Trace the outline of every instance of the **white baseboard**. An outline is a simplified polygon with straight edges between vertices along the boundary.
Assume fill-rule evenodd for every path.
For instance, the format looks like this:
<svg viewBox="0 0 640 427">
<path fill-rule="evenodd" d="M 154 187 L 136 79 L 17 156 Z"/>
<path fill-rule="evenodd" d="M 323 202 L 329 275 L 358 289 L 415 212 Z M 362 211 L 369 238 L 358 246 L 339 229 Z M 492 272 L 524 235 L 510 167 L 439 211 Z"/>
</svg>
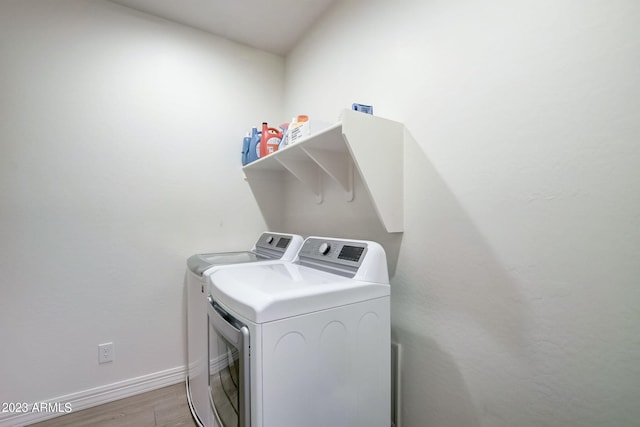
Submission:
<svg viewBox="0 0 640 427">
<path fill-rule="evenodd" d="M 49 406 L 60 408 L 63 412 L 33 411 L 32 404 L 27 408 L 27 412 L 17 413 L 0 413 L 0 427 L 19 427 L 59 416 L 64 414 L 65 404 L 70 404 L 71 411 L 74 412 L 135 395 L 178 383 L 185 380 L 186 370 L 183 366 L 166 370 L 102 386 L 50 399 L 41 403 Z"/>
</svg>

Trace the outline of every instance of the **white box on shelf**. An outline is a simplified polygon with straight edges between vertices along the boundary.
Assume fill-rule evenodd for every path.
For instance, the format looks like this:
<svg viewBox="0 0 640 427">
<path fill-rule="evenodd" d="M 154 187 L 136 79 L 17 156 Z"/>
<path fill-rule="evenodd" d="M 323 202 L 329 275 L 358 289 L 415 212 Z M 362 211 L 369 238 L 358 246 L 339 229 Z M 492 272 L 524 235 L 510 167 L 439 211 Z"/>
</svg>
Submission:
<svg viewBox="0 0 640 427">
<path fill-rule="evenodd" d="M 288 141 L 287 142 L 288 145 L 297 143 L 298 142 L 329 127 L 331 125 L 328 123 L 316 120 L 308 120 L 310 121 L 299 122 L 291 124 L 287 134 Z"/>
</svg>

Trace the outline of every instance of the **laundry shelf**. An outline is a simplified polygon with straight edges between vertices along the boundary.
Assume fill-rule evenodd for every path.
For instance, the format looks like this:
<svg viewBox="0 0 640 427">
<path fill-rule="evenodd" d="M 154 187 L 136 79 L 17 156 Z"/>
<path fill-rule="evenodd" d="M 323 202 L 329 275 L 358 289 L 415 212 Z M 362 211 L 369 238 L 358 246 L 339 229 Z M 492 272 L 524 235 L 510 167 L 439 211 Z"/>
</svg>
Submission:
<svg viewBox="0 0 640 427">
<path fill-rule="evenodd" d="M 354 199 L 354 173 L 358 173 L 379 218 L 388 232 L 403 232 L 403 163 L 404 127 L 401 123 L 362 113 L 344 109 L 341 115 L 341 121 L 321 131 L 243 167 L 246 178 L 257 197 L 258 185 L 265 180 L 276 179 L 283 179 L 285 175 L 292 175 L 304 185 L 315 197 L 316 203 L 322 203 L 324 195 L 322 184 L 324 175 L 328 176 L 344 195 L 345 203 Z M 272 188 L 274 192 L 283 191 L 284 186 L 275 184 Z"/>
</svg>

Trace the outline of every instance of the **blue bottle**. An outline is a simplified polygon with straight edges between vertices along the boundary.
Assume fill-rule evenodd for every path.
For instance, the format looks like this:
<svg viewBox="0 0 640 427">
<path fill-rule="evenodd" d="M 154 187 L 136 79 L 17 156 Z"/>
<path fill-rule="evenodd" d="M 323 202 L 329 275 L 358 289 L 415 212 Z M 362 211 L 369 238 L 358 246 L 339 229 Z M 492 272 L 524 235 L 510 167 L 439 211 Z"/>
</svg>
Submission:
<svg viewBox="0 0 640 427">
<path fill-rule="evenodd" d="M 252 134 L 248 133 L 247 134 L 243 139 L 242 154 L 241 158 L 242 164 L 243 166 L 247 164 L 248 163 L 247 158 L 251 140 L 251 135 Z"/>
<path fill-rule="evenodd" d="M 258 159 L 260 152 L 259 153 L 260 148 L 259 146 L 261 138 L 261 132 L 259 132 L 257 128 L 253 127 L 251 133 L 251 137 L 250 137 L 248 149 L 246 153 L 245 160 L 246 160 L 245 165 L 250 163 Z"/>
</svg>

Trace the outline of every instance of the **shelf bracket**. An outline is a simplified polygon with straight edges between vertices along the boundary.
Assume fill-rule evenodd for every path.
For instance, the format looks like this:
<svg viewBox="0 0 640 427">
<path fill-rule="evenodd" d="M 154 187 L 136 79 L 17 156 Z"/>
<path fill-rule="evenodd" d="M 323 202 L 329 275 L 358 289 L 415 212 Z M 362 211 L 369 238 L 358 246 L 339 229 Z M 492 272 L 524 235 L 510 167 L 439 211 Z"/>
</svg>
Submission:
<svg viewBox="0 0 640 427">
<path fill-rule="evenodd" d="M 353 201 L 354 196 L 353 183 L 354 164 L 350 157 L 336 152 L 309 147 L 305 147 L 301 149 L 333 180 L 340 186 L 343 191 L 345 200 L 349 202 Z"/>
<path fill-rule="evenodd" d="M 323 203 L 322 182 L 318 166 L 314 163 L 309 161 L 301 161 L 298 159 L 287 159 L 285 156 L 277 157 L 278 162 L 313 193 L 317 204 Z"/>
</svg>

